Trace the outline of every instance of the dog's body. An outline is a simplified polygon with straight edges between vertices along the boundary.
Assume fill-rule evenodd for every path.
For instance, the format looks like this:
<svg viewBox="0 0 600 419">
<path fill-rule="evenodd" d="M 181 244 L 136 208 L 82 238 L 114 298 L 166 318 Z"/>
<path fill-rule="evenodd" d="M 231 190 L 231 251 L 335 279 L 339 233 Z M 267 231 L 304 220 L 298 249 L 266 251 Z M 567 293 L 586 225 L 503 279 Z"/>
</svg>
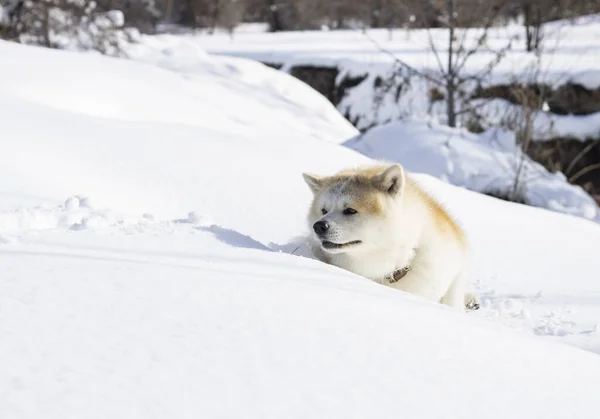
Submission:
<svg viewBox="0 0 600 419">
<path fill-rule="evenodd" d="M 342 171 L 328 178 L 304 174 L 305 180 L 313 192 L 314 198 L 308 218 L 309 225 L 314 232 L 311 236 L 311 248 L 316 257 L 327 263 L 335 265 L 380 283 L 462 310 L 468 305 L 477 305 L 472 296 L 465 297 L 465 271 L 468 249 L 464 234 L 443 208 L 428 195 L 412 180 L 406 176 L 402 167 L 396 165 L 379 165 Z"/>
</svg>

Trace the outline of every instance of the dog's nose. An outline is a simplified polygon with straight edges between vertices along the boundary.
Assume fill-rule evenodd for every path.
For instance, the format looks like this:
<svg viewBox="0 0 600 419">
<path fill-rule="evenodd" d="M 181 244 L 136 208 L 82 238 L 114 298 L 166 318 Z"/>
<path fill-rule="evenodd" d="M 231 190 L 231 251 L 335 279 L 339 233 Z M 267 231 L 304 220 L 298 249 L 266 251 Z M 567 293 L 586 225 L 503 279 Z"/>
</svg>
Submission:
<svg viewBox="0 0 600 419">
<path fill-rule="evenodd" d="M 319 235 L 321 235 L 325 233 L 329 228 L 329 225 L 327 221 L 321 220 L 322 221 L 317 221 L 313 226 L 314 231 Z"/>
</svg>

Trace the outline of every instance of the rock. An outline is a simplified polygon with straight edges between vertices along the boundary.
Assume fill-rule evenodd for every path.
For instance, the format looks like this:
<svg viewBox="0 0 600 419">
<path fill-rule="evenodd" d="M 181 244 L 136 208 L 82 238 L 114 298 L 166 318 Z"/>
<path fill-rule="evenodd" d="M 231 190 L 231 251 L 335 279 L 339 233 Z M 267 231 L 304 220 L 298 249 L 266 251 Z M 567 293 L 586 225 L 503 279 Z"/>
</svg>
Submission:
<svg viewBox="0 0 600 419">
<path fill-rule="evenodd" d="M 547 85 L 541 84 L 515 85 L 496 85 L 478 89 L 472 96 L 473 99 L 488 98 L 498 98 L 506 100 L 517 105 L 528 106 L 539 110 L 543 109 L 544 102 L 546 102 L 550 112 L 561 115 L 589 115 L 600 111 L 600 89 L 596 89 L 590 90 L 579 84 L 568 83 L 560 86 L 553 90 Z"/>
<path fill-rule="evenodd" d="M 473 99 L 486 99 L 497 98 L 506 100 L 516 105 L 528 106 L 537 109 L 542 109 L 544 101 L 552 92 L 549 86 L 542 84 L 519 85 L 517 84 L 510 85 L 502 84 L 477 89 L 472 96 Z"/>
<path fill-rule="evenodd" d="M 336 83 L 335 84 L 338 73 L 338 68 L 307 65 L 303 66 L 295 66 L 290 69 L 290 74 L 304 82 L 319 92 L 333 103 L 335 98 Z"/>
<path fill-rule="evenodd" d="M 575 115 L 588 115 L 593 113 L 600 112 L 600 89 L 590 90 L 578 84 L 565 84 L 556 89 L 550 96 L 547 101 L 549 107 L 551 112 L 562 115 L 572 114 Z"/>
<path fill-rule="evenodd" d="M 590 139 L 583 141 L 576 139 L 559 137 L 541 141 L 535 141 L 530 143 L 526 151 L 531 157 L 552 172 L 559 171 L 563 172 L 571 183 L 577 184 L 583 187 L 588 193 L 600 195 L 600 168 L 589 170 L 600 162 L 600 139 Z"/>
</svg>

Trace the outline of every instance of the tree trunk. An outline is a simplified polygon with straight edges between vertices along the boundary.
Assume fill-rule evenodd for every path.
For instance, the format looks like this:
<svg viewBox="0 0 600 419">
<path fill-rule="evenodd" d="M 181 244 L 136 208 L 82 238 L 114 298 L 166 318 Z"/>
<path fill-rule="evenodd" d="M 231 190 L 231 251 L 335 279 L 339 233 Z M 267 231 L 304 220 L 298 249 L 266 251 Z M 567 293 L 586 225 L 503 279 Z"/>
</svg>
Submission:
<svg viewBox="0 0 600 419">
<path fill-rule="evenodd" d="M 531 10 L 531 4 L 527 3 L 523 5 L 523 19 L 524 19 L 523 23 L 525 31 L 526 41 L 526 51 L 529 52 L 533 51 L 532 33 Z"/>
<path fill-rule="evenodd" d="M 284 29 L 279 8 L 276 3 L 276 0 L 269 0 L 269 20 L 270 32 L 274 32 L 283 31 Z"/>
<path fill-rule="evenodd" d="M 370 27 L 373 28 L 379 28 L 381 25 L 381 4 L 379 1 L 375 6 L 373 10 L 371 10 L 370 17 Z"/>
<path fill-rule="evenodd" d="M 536 51 L 540 48 L 541 44 L 541 30 L 542 22 L 541 11 L 539 5 L 536 8 L 535 13 L 534 22 L 534 42 L 533 47 Z"/>
<path fill-rule="evenodd" d="M 221 7 L 220 0 L 213 0 L 212 5 L 211 3 L 210 20 L 208 31 L 209 34 L 213 34 L 216 30 L 217 26 L 218 26 L 221 12 Z"/>
<path fill-rule="evenodd" d="M 448 53 L 447 70 L 446 79 L 447 101 L 447 122 L 450 127 L 456 127 L 456 112 L 455 105 L 456 83 L 456 77 L 453 58 L 454 52 L 455 22 L 455 18 L 454 14 L 455 10 L 455 0 L 447 0 L 449 34 Z"/>
<path fill-rule="evenodd" d="M 165 21 L 168 23 L 172 23 L 173 21 L 174 0 L 166 0 L 165 17 Z"/>
<path fill-rule="evenodd" d="M 50 11 L 49 7 L 42 6 L 42 27 L 43 45 L 48 48 L 51 48 L 50 29 Z"/>
</svg>

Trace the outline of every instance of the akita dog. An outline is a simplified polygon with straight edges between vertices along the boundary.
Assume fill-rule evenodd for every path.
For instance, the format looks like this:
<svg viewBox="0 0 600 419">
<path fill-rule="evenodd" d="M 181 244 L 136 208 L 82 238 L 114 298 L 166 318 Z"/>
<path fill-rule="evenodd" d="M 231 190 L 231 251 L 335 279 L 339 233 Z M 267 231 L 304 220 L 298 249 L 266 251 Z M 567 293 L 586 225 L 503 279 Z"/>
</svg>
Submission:
<svg viewBox="0 0 600 419">
<path fill-rule="evenodd" d="M 314 196 L 308 218 L 309 227 L 312 231 L 310 241 L 312 253 L 320 260 L 340 267 L 377 282 L 459 309 L 479 307 L 474 294 L 465 295 L 465 271 L 468 253 L 468 246 L 463 232 L 442 207 L 410 178 L 399 164 L 386 165 L 378 164 L 370 167 L 343 170 L 332 176 L 303 175 Z"/>
</svg>

